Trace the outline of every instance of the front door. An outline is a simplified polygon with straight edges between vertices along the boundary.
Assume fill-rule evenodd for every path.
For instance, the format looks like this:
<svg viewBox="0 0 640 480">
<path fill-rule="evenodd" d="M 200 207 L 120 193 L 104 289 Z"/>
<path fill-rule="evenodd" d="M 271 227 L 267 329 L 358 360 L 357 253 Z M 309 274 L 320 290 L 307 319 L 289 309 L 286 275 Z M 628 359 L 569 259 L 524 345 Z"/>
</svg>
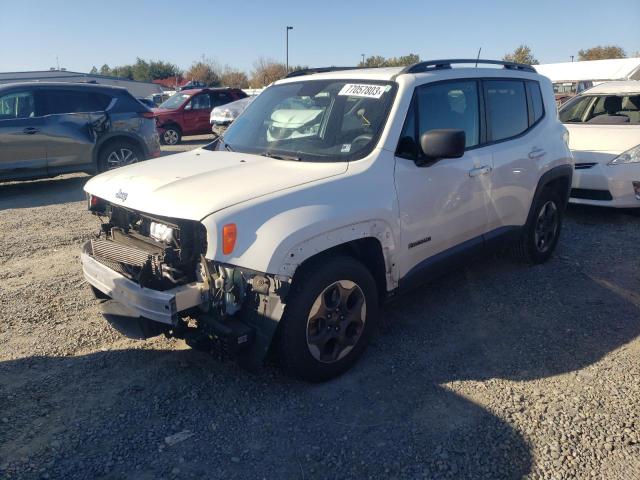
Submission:
<svg viewBox="0 0 640 480">
<path fill-rule="evenodd" d="M 473 251 L 483 243 L 482 236 L 486 229 L 490 190 L 491 154 L 481 147 L 480 114 L 478 88 L 478 82 L 471 80 L 446 82 L 421 86 L 416 89 L 403 130 L 396 155 L 395 179 L 400 211 L 402 260 L 400 266 L 400 276 L 413 279 L 435 262 L 442 262 L 454 254 Z M 461 158 L 444 159 L 421 166 L 417 165 L 422 155 L 419 145 L 420 135 L 426 131 L 443 128 L 461 129 L 465 131 L 467 150 Z"/>
<path fill-rule="evenodd" d="M 24 173 L 25 175 L 45 173 L 47 161 L 46 156 L 46 140 L 42 133 L 43 120 L 36 108 L 36 102 L 34 92 L 30 90 L 16 90 L 0 96 L 0 177 L 4 174 L 14 175 Z"/>
<path fill-rule="evenodd" d="M 207 93 L 201 93 L 194 96 L 184 108 L 183 116 L 184 128 L 184 135 L 193 135 L 210 133 L 210 113 L 213 107 L 211 105 L 211 96 Z"/>
</svg>

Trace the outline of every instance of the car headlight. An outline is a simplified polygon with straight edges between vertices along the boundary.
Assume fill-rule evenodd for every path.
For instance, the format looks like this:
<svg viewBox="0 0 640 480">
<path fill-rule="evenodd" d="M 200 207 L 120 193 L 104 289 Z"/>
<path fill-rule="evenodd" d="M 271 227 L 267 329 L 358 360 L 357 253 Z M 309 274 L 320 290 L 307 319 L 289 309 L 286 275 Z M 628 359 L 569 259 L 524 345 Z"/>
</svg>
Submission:
<svg viewBox="0 0 640 480">
<path fill-rule="evenodd" d="M 624 152 L 609 162 L 608 165 L 617 165 L 635 163 L 640 163 L 640 144 L 625 152 Z"/>
<path fill-rule="evenodd" d="M 169 243 L 173 242 L 174 234 L 174 229 L 164 224 L 155 222 L 151 222 L 150 227 L 150 237 L 160 242 Z"/>
</svg>

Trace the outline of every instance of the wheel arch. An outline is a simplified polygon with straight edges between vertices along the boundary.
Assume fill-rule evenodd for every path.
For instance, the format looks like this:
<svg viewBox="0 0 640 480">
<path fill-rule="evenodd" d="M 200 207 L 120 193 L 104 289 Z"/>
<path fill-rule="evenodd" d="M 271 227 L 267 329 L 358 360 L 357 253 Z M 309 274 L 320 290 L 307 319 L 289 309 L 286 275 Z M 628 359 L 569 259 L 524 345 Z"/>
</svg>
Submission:
<svg viewBox="0 0 640 480">
<path fill-rule="evenodd" d="M 539 180 L 532 200 L 527 220 L 528 224 L 534 214 L 533 208 L 543 191 L 548 188 L 556 190 L 559 194 L 563 201 L 562 209 L 563 209 L 567 206 L 571 189 L 572 178 L 573 174 L 573 166 L 568 164 L 554 167 L 549 170 L 542 175 Z"/>
<path fill-rule="evenodd" d="M 125 132 L 118 132 L 102 137 L 94 149 L 93 160 L 96 170 L 99 166 L 99 159 L 101 154 L 104 149 L 117 142 L 122 141 L 133 143 L 140 151 L 145 158 L 149 158 L 149 153 L 143 140 L 134 134 Z"/>
</svg>

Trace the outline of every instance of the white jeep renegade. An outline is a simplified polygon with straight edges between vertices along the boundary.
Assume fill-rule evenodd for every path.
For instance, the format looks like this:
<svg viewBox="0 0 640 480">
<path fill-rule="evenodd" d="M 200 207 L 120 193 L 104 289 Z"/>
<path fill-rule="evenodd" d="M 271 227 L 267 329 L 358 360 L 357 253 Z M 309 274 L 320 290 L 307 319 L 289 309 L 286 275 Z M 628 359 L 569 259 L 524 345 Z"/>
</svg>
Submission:
<svg viewBox="0 0 640 480">
<path fill-rule="evenodd" d="M 382 302 L 463 262 L 479 250 L 512 241 L 518 254 L 533 264 L 546 261 L 556 247 L 574 169 L 565 127 L 558 121 L 552 83 L 529 66 L 500 62 L 459 60 L 422 62 L 405 68 L 355 69 L 331 68 L 297 72 L 267 88 L 219 139 L 206 147 L 102 173 L 85 184 L 90 210 L 103 219 L 100 235 L 83 246 L 82 260 L 85 277 L 103 303 L 104 316 L 123 331 L 136 326 L 140 337 L 161 333 L 187 339 L 189 345 L 222 349 L 249 366 L 259 365 L 269 350 L 276 351 L 283 365 L 296 376 L 313 381 L 329 379 L 347 370 L 364 351 Z"/>
</svg>

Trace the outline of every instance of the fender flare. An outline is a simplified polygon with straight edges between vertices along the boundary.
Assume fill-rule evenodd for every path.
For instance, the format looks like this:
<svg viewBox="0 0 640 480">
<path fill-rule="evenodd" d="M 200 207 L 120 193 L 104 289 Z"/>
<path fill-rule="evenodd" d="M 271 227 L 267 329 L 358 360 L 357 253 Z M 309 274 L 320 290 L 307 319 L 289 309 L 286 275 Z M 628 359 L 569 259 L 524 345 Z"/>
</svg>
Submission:
<svg viewBox="0 0 640 480">
<path fill-rule="evenodd" d="M 295 246 L 287 250 L 284 256 L 280 255 L 280 261 L 274 270 L 286 277 L 292 278 L 297 268 L 305 261 L 332 248 L 357 240 L 365 238 L 375 238 L 380 244 L 384 261 L 387 290 L 394 290 L 398 284 L 398 271 L 395 259 L 396 251 L 396 243 L 392 228 L 386 221 L 379 219 L 359 222 L 332 229 L 295 244 Z"/>
<path fill-rule="evenodd" d="M 547 185 L 556 180 L 562 178 L 567 178 L 568 186 L 565 198 L 563 198 L 565 209 L 568 202 L 570 194 L 573 174 L 573 166 L 569 164 L 564 164 L 552 168 L 542 175 L 539 180 L 532 200 L 527 220 L 527 225 L 529 225 L 533 215 L 534 215 L 534 209 L 533 207 L 537 202 L 543 190 Z"/>
</svg>

